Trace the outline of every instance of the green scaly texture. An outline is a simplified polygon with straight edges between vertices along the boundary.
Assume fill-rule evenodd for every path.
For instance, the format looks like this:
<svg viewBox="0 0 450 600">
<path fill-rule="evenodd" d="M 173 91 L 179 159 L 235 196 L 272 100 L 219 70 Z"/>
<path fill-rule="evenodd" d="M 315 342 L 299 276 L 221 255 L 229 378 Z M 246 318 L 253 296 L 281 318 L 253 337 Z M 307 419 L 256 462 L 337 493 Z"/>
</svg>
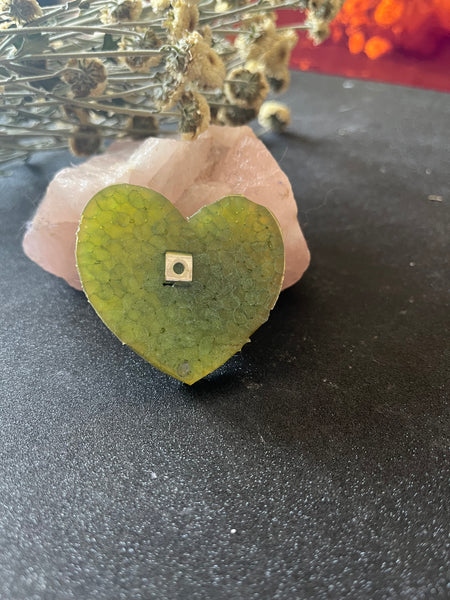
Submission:
<svg viewBox="0 0 450 600">
<path fill-rule="evenodd" d="M 83 288 L 90 302 L 102 320 L 119 339 L 160 370 L 188 384 L 192 384 L 220 366 L 247 343 L 251 334 L 266 320 L 279 295 L 284 275 L 284 249 L 282 235 L 278 223 L 269 210 L 241 196 L 229 196 L 202 208 L 188 220 L 161 194 L 146 188 L 125 184 L 119 184 L 103 189 L 90 200 L 83 212 L 77 236 L 77 264 Z M 193 279 L 191 283 L 165 284 L 165 252 L 191 253 L 193 257 Z"/>
</svg>

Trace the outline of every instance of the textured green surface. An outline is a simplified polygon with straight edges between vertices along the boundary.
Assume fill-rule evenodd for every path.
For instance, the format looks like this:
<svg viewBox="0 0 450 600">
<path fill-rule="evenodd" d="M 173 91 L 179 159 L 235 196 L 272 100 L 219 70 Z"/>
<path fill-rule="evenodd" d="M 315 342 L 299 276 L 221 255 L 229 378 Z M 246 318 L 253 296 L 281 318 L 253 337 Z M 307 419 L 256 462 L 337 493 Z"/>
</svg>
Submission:
<svg viewBox="0 0 450 600">
<path fill-rule="evenodd" d="M 99 316 L 118 338 L 159 369 L 191 385 L 221 365 L 245 344 L 252 333 L 266 320 L 280 292 L 284 271 L 284 247 L 279 224 L 267 209 L 241 196 L 229 196 L 201 209 L 187 221 L 164 196 L 148 189 L 124 183 L 104 189 L 92 198 L 83 212 L 77 237 L 77 264 L 85 293 Z M 166 251 L 189 253 L 193 254 L 193 282 L 164 285 L 165 257 Z"/>
</svg>

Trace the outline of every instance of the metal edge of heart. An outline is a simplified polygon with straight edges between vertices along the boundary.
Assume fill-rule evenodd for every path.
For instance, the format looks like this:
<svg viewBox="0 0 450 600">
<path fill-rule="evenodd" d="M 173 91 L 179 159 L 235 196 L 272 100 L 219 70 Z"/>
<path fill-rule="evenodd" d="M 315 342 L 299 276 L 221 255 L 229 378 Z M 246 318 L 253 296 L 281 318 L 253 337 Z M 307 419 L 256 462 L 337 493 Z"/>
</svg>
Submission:
<svg viewBox="0 0 450 600">
<path fill-rule="evenodd" d="M 241 347 L 233 353 L 228 356 L 221 364 L 217 364 L 207 372 L 203 373 L 200 377 L 194 378 L 184 377 L 167 369 L 164 365 L 151 361 L 139 351 L 123 340 L 111 329 L 92 301 L 85 287 L 84 276 L 79 264 L 79 249 L 83 242 L 80 239 L 80 233 L 85 217 L 86 212 L 91 204 L 107 190 L 123 191 L 133 189 L 152 193 L 168 202 L 171 202 L 161 194 L 146 187 L 129 184 L 115 184 L 102 189 L 93 196 L 85 206 L 81 216 L 77 232 L 75 253 L 76 257 L 76 264 L 83 290 L 88 301 L 94 309 L 97 315 L 111 332 L 123 343 L 127 345 L 148 362 L 161 371 L 189 385 L 191 385 L 214 371 L 222 365 L 241 349 L 250 339 L 245 340 Z M 274 300 L 268 308 L 270 312 L 275 305 L 281 292 L 285 269 L 285 252 L 281 227 L 277 219 L 271 211 L 266 207 L 262 205 L 257 205 L 261 208 L 271 217 L 278 230 L 284 251 L 283 269 L 280 278 L 277 292 L 274 296 Z M 251 204 L 258 204 L 241 195 L 235 194 L 218 199 L 214 204 L 229 198 L 239 197 Z M 188 222 L 202 211 L 205 206 L 201 207 L 197 212 L 187 219 L 183 217 L 176 207 L 172 205 L 184 220 Z M 251 336 L 267 319 L 259 323 L 247 336 Z"/>
</svg>

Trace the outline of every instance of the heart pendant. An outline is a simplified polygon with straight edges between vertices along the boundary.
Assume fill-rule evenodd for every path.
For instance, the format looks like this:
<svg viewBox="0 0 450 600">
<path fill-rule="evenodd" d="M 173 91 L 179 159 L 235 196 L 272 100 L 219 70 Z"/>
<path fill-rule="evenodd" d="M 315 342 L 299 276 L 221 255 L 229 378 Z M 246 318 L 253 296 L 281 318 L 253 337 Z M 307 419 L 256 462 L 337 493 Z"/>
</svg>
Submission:
<svg viewBox="0 0 450 600">
<path fill-rule="evenodd" d="M 83 211 L 77 235 L 76 259 L 81 281 L 88 299 L 101 319 L 120 340 L 160 370 L 188 384 L 192 384 L 217 368 L 243 347 L 254 331 L 267 320 L 280 292 L 284 274 L 284 249 L 282 235 L 278 223 L 269 210 L 241 196 L 228 196 L 201 209 L 187 220 L 164 196 L 146 188 L 125 184 L 119 184 L 103 189 L 90 200 Z"/>
</svg>

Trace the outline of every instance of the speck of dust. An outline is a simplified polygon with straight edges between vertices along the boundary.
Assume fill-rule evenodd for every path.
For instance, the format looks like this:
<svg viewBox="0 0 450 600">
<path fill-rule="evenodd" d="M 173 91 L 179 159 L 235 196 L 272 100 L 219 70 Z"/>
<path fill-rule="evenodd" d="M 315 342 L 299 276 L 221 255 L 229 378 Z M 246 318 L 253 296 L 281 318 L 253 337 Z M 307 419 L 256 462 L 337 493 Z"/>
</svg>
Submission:
<svg viewBox="0 0 450 600">
<path fill-rule="evenodd" d="M 230 534 L 236 534 L 237 532 L 237 530 L 233 528 L 233 529 L 230 530 Z"/>
<path fill-rule="evenodd" d="M 345 80 L 342 85 L 344 89 L 350 89 L 354 88 L 354 82 L 350 80 Z"/>
</svg>

